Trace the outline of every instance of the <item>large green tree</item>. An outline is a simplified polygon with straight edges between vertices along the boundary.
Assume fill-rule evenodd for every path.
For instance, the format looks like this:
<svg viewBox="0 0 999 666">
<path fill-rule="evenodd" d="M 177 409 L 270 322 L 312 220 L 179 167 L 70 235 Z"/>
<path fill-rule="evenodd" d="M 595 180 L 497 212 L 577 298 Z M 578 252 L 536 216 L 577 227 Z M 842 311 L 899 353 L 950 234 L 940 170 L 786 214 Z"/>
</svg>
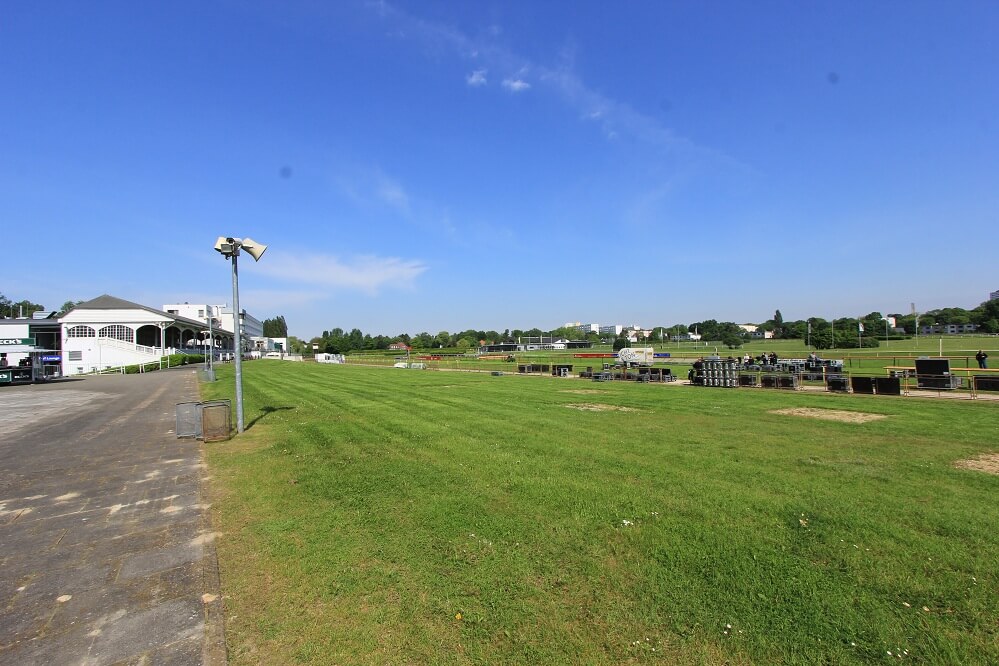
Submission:
<svg viewBox="0 0 999 666">
<path fill-rule="evenodd" d="M 58 315 L 61 316 L 65 314 L 77 306 L 83 303 L 85 301 L 81 300 L 75 301 L 69 300 L 64 303 L 58 311 Z"/>
<path fill-rule="evenodd" d="M 412 346 L 418 349 L 429 349 L 433 346 L 434 338 L 429 332 L 423 331 L 412 338 Z"/>
<path fill-rule="evenodd" d="M 264 337 L 279 338 L 287 337 L 288 333 L 287 325 L 285 319 L 282 315 L 280 315 L 274 318 L 265 319 L 263 322 L 263 333 Z"/>
</svg>

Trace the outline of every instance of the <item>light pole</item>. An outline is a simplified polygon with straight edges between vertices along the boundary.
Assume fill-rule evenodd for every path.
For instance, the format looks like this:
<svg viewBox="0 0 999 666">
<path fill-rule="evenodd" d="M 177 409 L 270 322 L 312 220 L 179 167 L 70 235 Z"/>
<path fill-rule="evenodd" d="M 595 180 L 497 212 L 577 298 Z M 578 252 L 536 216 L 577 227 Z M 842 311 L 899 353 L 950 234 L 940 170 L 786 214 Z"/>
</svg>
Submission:
<svg viewBox="0 0 999 666">
<path fill-rule="evenodd" d="M 257 261 L 268 247 L 266 245 L 258 243 L 249 238 L 240 239 L 236 238 L 219 236 L 214 248 L 225 257 L 231 260 L 232 272 L 234 341 L 235 383 L 237 423 L 237 431 L 240 435 L 244 430 L 244 421 L 242 391 L 242 377 L 241 368 L 242 346 L 240 319 L 241 312 L 239 307 L 238 288 L 238 276 L 237 259 L 241 247 Z"/>
<path fill-rule="evenodd" d="M 213 310 L 214 306 L 209 305 L 208 316 L 208 351 L 209 351 L 206 368 L 207 368 L 207 375 L 210 381 L 214 381 L 214 374 L 213 361 L 214 351 L 213 328 Z"/>
</svg>

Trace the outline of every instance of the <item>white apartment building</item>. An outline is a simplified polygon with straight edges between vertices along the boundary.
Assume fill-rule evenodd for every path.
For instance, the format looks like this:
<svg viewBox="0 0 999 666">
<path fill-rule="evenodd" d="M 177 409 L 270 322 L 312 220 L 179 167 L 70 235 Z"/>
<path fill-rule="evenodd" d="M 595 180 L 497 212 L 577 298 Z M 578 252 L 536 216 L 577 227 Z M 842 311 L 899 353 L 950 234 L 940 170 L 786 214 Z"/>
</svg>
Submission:
<svg viewBox="0 0 999 666">
<path fill-rule="evenodd" d="M 600 329 L 600 325 L 595 323 L 585 324 L 578 322 L 566 322 L 563 327 L 566 328 L 573 328 L 584 335 L 594 332 L 599 333 Z"/>
<path fill-rule="evenodd" d="M 207 326 L 211 317 L 211 327 L 231 333 L 235 333 L 233 312 L 232 308 L 226 304 L 220 305 L 194 304 L 186 303 L 163 305 L 163 309 L 166 313 L 204 322 Z M 241 335 L 247 339 L 255 337 L 263 337 L 263 322 L 248 314 L 244 308 L 240 313 Z"/>
</svg>

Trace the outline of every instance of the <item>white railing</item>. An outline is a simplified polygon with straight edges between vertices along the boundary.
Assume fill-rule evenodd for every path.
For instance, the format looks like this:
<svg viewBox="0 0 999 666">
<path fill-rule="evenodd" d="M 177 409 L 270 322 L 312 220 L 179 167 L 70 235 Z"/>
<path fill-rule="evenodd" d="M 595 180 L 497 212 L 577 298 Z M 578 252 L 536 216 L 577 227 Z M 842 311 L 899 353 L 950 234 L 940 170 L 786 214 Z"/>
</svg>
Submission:
<svg viewBox="0 0 999 666">
<path fill-rule="evenodd" d="M 135 344 L 131 342 L 120 340 L 113 338 L 101 337 L 97 339 L 99 344 L 126 350 L 157 357 L 170 354 L 175 353 L 175 349 L 171 348 L 167 348 L 161 352 L 161 348 Z"/>
</svg>

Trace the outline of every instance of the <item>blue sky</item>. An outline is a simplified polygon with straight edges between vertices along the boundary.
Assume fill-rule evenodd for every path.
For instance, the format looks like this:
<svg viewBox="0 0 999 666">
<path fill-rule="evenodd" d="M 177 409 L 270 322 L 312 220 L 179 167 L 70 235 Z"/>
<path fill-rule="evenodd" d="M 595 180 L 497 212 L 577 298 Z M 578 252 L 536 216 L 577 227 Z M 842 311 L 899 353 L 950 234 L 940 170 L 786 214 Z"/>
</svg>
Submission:
<svg viewBox="0 0 999 666">
<path fill-rule="evenodd" d="M 660 325 L 707 319 L 760 323 L 780 308 L 785 319 L 843 316 L 978 304 L 999 287 L 995 256 L 999 218 L 999 4 L 922 2 L 342 2 L 7 2 L 0 9 L 0 225 L 5 251 L 0 267 L 0 293 L 53 306 L 106 293 L 147 304 L 231 301 L 229 265 L 211 249 L 217 235 L 249 236 L 270 246 L 260 263 L 240 263 L 241 305 L 259 318 L 284 315 L 293 334 L 306 338 L 337 326 L 385 334 L 445 330 L 556 327 L 568 321 Z"/>
</svg>

